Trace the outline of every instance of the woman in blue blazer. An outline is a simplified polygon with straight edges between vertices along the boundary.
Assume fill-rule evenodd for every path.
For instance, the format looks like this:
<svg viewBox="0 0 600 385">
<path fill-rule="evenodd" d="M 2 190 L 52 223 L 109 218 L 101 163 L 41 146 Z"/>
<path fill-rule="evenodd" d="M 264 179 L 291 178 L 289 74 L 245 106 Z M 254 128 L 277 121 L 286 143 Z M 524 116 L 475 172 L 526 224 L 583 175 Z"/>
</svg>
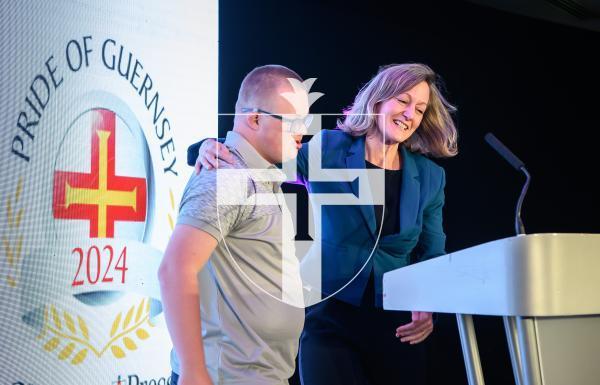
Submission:
<svg viewBox="0 0 600 385">
<path fill-rule="evenodd" d="M 445 173 L 428 157 L 449 157 L 457 154 L 457 132 L 450 114 L 456 109 L 447 102 L 438 89 L 436 75 L 428 66 L 421 64 L 402 64 L 385 67 L 361 89 L 337 130 L 323 130 L 299 151 L 298 158 L 298 173 L 310 193 L 346 193 L 358 195 L 358 181 L 338 183 L 311 181 L 311 166 L 308 161 L 310 145 L 321 142 L 322 169 L 383 169 L 385 177 L 385 205 L 340 205 L 322 206 L 321 219 L 322 297 L 327 299 L 307 308 L 305 326 L 301 339 L 299 361 L 302 385 L 395 384 L 417 384 L 425 382 L 424 347 L 418 344 L 425 340 L 433 330 L 432 313 L 418 311 L 408 312 L 382 310 L 382 277 L 384 273 L 413 263 L 444 254 L 445 236 L 442 225 L 442 210 L 444 203 Z M 214 164 L 214 154 L 207 150 L 198 157 L 203 165 Z M 227 149 L 221 146 L 218 151 L 221 157 L 227 156 Z"/>
<path fill-rule="evenodd" d="M 416 384 L 425 382 L 424 348 L 418 344 L 427 338 L 433 328 L 432 313 L 386 311 L 382 309 L 382 277 L 385 272 L 419 261 L 445 254 L 445 236 L 442 225 L 445 177 L 444 170 L 427 157 L 448 157 L 457 154 L 457 133 L 450 114 L 455 109 L 444 99 L 436 85 L 436 74 L 423 64 L 406 64 L 384 67 L 358 94 L 344 120 L 338 123 L 339 130 L 321 131 L 323 168 L 385 168 L 385 210 L 380 206 L 324 206 L 322 214 L 322 293 L 334 297 L 308 308 L 300 348 L 300 374 L 303 385 L 324 384 Z M 298 170 L 304 177 L 310 192 L 328 192 L 334 185 L 310 183 L 310 168 L 307 161 L 308 148 L 303 148 L 298 155 Z M 346 187 L 356 194 L 356 183 L 346 183 Z M 343 287 L 357 274 L 351 283 Z"/>
</svg>

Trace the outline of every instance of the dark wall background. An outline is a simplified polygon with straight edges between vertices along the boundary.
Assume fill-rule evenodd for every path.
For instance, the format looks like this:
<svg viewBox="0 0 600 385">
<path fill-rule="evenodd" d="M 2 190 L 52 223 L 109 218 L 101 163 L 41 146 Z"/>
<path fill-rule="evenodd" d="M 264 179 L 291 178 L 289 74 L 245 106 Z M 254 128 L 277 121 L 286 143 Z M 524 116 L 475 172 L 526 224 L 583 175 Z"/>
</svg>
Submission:
<svg viewBox="0 0 600 385">
<path fill-rule="evenodd" d="M 460 136 L 458 157 L 438 161 L 447 171 L 445 227 L 448 236 L 447 252 L 514 235 L 514 209 L 524 178 L 492 151 L 482 138 L 490 130 L 524 161 L 532 175 L 532 183 L 523 208 L 523 219 L 528 233 L 559 232 L 600 233 L 600 189 L 595 182 L 598 167 L 600 61 L 596 52 L 600 44 L 600 34 L 515 15 L 461 1 L 368 2 L 364 0 L 328 1 L 289 1 L 264 0 L 248 2 L 220 0 L 219 113 L 232 113 L 240 82 L 248 71 L 258 65 L 273 63 L 289 66 L 305 78 L 318 77 L 312 90 L 326 93 L 314 106 L 313 112 L 338 112 L 351 103 L 359 88 L 374 75 L 380 65 L 407 62 L 426 62 L 445 79 L 447 98 L 460 108 L 456 116 Z M 440 315 L 434 334 L 429 340 L 431 384 L 466 384 L 466 379 L 454 315 Z M 486 384 L 513 384 L 501 318 L 477 316 L 475 320 Z M 228 122 L 221 122 L 220 135 L 230 127 Z"/>
</svg>

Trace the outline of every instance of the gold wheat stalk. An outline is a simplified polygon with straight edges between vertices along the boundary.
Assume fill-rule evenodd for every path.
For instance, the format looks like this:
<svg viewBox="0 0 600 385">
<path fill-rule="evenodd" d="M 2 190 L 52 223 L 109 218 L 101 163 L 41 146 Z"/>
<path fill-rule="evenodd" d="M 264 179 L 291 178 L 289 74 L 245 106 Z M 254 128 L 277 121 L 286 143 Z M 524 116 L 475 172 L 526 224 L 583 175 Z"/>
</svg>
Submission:
<svg viewBox="0 0 600 385">
<path fill-rule="evenodd" d="M 169 194 L 171 210 L 174 212 L 175 210 L 175 202 L 173 193 L 171 189 L 169 189 Z M 167 214 L 169 225 L 172 232 L 174 229 L 174 221 L 172 215 L 171 217 L 171 213 L 169 213 Z"/>
<path fill-rule="evenodd" d="M 9 195 L 6 201 L 6 217 L 10 234 L 14 232 L 18 234 L 16 238 L 16 242 L 14 245 L 8 236 L 4 235 L 2 241 L 9 268 L 14 273 L 14 277 L 9 271 L 5 278 L 9 286 L 14 288 L 17 286 L 19 273 L 17 268 L 21 258 L 23 239 L 23 235 L 18 233 L 24 211 L 23 207 L 13 214 L 13 201 L 16 206 L 19 202 L 23 187 L 23 177 L 20 177 L 18 181 L 13 197 Z"/>
<path fill-rule="evenodd" d="M 85 320 L 77 315 L 77 325 L 81 333 L 81 338 L 78 334 L 74 317 L 65 311 L 62 317 L 54 306 L 46 307 L 44 314 L 44 326 L 37 338 L 44 338 L 49 331 L 53 336 L 42 346 L 46 351 L 51 352 L 57 349 L 62 342 L 67 342 L 57 355 L 60 360 L 67 360 L 77 348 L 79 350 L 71 360 L 71 364 L 76 365 L 82 363 L 86 358 L 89 351 L 99 358 L 110 348 L 115 358 L 122 358 L 126 356 L 125 351 L 117 345 L 117 341 L 122 338 L 123 343 L 128 350 L 137 350 L 137 344 L 127 335 L 133 331 L 139 340 L 146 340 L 151 335 L 141 326 L 146 322 L 153 327 L 149 317 L 150 305 L 150 298 L 141 300 L 134 315 L 135 305 L 131 307 L 121 323 L 122 311 L 118 314 L 113 322 L 110 334 L 111 339 L 100 349 L 95 348 L 89 341 L 89 332 Z M 120 327 L 121 331 L 117 333 Z"/>
</svg>

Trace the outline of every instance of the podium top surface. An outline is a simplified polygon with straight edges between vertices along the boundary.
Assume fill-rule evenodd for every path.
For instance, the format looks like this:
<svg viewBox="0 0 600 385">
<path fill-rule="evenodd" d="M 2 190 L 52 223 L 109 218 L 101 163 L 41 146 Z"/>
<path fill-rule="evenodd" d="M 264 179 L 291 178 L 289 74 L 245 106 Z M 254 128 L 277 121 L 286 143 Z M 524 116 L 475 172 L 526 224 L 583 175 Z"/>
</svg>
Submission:
<svg viewBox="0 0 600 385">
<path fill-rule="evenodd" d="M 383 279 L 383 304 L 385 309 L 396 310 L 416 310 L 451 313 L 518 316 L 558 316 L 600 314 L 600 234 L 567 234 L 551 233 L 515 236 L 486 243 L 448 254 L 386 273 Z"/>
</svg>

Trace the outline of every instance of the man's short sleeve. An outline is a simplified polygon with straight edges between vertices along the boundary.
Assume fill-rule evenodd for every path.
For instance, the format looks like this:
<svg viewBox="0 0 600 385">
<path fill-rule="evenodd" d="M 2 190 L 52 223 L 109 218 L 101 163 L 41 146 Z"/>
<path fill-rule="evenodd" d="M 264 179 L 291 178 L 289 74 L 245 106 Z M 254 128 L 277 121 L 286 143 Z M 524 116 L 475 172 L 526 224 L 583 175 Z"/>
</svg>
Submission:
<svg viewBox="0 0 600 385">
<path fill-rule="evenodd" d="M 185 188 L 180 205 L 177 223 L 189 225 L 209 233 L 218 241 L 229 234 L 235 227 L 246 219 L 252 209 L 248 199 L 250 183 L 246 170 L 222 168 L 218 170 L 208 170 L 204 169 L 198 174 L 193 174 Z"/>
</svg>

